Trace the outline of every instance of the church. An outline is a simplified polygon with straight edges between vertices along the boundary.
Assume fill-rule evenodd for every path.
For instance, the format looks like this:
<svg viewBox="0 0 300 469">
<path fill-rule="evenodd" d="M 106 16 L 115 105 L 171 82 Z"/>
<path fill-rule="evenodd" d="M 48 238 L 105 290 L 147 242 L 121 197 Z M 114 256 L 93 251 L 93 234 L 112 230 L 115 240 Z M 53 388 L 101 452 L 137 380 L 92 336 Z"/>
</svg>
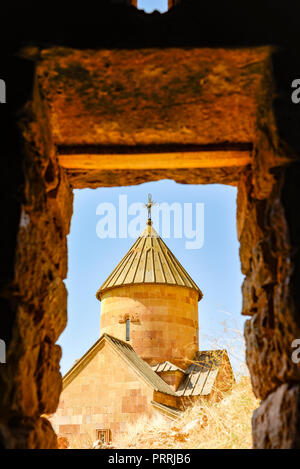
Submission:
<svg viewBox="0 0 300 469">
<path fill-rule="evenodd" d="M 145 229 L 99 289 L 96 296 L 101 303 L 101 335 L 94 345 L 75 363 L 63 378 L 63 389 L 57 411 L 49 418 L 57 434 L 67 438 L 86 435 L 109 444 L 118 432 L 126 432 L 126 426 L 143 416 L 150 418 L 159 413 L 170 419 L 176 419 L 184 409 L 202 399 L 220 399 L 225 392 L 230 390 L 234 382 L 234 376 L 226 350 L 199 351 L 198 303 L 203 297 L 202 292 L 155 230 L 151 218 L 151 197 L 148 203 L 148 220 Z"/>
</svg>

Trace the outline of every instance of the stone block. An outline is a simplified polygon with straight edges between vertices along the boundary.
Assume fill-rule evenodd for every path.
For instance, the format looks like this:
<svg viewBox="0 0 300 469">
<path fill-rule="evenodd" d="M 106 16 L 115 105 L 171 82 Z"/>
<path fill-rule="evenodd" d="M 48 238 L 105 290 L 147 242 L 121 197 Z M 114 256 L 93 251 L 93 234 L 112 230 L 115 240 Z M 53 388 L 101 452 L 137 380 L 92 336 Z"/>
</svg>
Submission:
<svg viewBox="0 0 300 469">
<path fill-rule="evenodd" d="M 268 396 L 254 412 L 252 420 L 253 430 L 253 449 L 300 449 L 300 384 L 290 384 L 285 383 Z"/>
</svg>

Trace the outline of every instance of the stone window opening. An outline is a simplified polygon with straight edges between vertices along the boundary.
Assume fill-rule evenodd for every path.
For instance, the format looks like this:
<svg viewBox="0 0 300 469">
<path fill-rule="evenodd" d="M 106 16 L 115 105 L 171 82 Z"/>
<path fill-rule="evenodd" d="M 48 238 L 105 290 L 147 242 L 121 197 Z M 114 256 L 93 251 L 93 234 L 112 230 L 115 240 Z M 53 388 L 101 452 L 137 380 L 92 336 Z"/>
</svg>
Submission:
<svg viewBox="0 0 300 469">
<path fill-rule="evenodd" d="M 170 0 L 137 0 L 137 7 L 138 9 L 143 11 L 146 13 L 151 13 L 154 11 L 158 11 L 161 13 L 167 12 L 173 5 L 173 0 L 170 3 Z"/>
<path fill-rule="evenodd" d="M 130 318 L 127 318 L 126 321 L 126 341 L 128 341 L 129 343 L 130 339 Z"/>
<path fill-rule="evenodd" d="M 201 128 L 196 135 L 207 138 L 191 148 L 183 145 L 183 136 L 177 133 L 172 148 L 164 144 L 162 132 L 157 134 L 158 143 L 163 142 L 157 152 L 148 146 L 151 133 L 144 127 L 144 143 L 134 147 L 135 155 L 130 154 L 130 140 L 123 126 L 122 142 L 127 141 L 127 154 L 105 154 L 97 141 L 93 147 L 88 147 L 89 131 L 99 120 L 99 109 L 93 114 L 92 97 L 84 104 L 84 93 L 67 93 L 67 89 L 80 89 L 87 74 L 77 65 L 75 76 L 72 56 L 76 56 L 76 64 L 87 63 L 87 56 L 95 54 L 94 63 L 103 63 L 101 52 L 62 51 L 55 57 L 55 48 L 48 56 L 48 61 L 54 60 L 58 71 L 51 83 L 53 71 L 46 63 L 47 77 L 39 63 L 39 77 L 33 65 L 18 61 L 24 84 L 22 99 L 15 102 L 19 117 L 19 135 L 25 145 L 23 149 L 12 145 L 11 156 L 20 155 L 16 165 L 25 180 L 18 181 L 21 199 L 12 198 L 19 222 L 9 220 L 11 231 L 17 234 L 14 250 L 15 258 L 7 260 L 14 278 L 5 291 L 8 316 L 19 319 L 5 327 L 7 348 L 17 372 L 2 380 L 3 400 L 6 404 L 2 435 L 3 446 L 18 448 L 56 448 L 56 434 L 41 415 L 55 413 L 61 390 L 61 377 L 59 371 L 60 350 L 56 343 L 67 322 L 66 292 L 63 282 L 67 269 L 66 238 L 72 213 L 72 188 L 119 186 L 169 178 L 179 182 L 195 184 L 219 183 L 236 185 L 238 189 L 237 204 L 237 224 L 242 272 L 245 276 L 242 313 L 248 316 L 245 329 L 248 365 L 255 394 L 262 402 L 253 417 L 253 448 L 299 448 L 299 373 L 290 356 L 290 347 L 299 330 L 299 322 L 295 313 L 299 307 L 299 300 L 294 287 L 299 264 L 296 255 L 298 247 L 297 214 L 293 201 L 297 199 L 299 168 L 295 159 L 293 133 L 298 127 L 298 119 L 292 115 L 287 128 L 283 123 L 286 90 L 283 86 L 285 76 L 277 80 L 283 55 L 274 49 L 253 47 L 232 50 L 202 49 L 184 50 L 184 63 L 179 50 L 159 50 L 159 57 L 165 53 L 170 63 L 187 65 L 190 59 L 200 63 L 219 63 L 213 74 L 208 70 L 198 79 L 193 98 L 199 113 L 192 126 Z M 131 62 L 130 51 L 109 51 L 109 54 L 127 54 L 126 64 Z M 89 105 L 89 121 L 76 110 L 81 106 L 86 110 Z M 153 51 L 142 52 L 144 56 L 151 54 L 151 64 L 158 58 Z M 184 67 L 177 76 L 183 91 Z M 176 119 L 181 118 L 180 103 L 176 102 Z M 25 391 L 30 387 L 32 391 L 30 405 Z M 168 113 L 168 126 L 173 127 L 172 113 Z M 69 136 L 68 130 L 75 127 L 78 131 Z M 58 99 L 69 95 L 63 105 Z M 194 109 L 188 109 L 188 116 L 194 116 Z M 48 234 L 47 251 L 43 235 Z M 10 195 L 16 187 L 7 186 Z M 114 118 L 122 117 L 122 113 L 115 113 Z M 31 353 L 38 346 L 39 354 Z M 21 337 L 22 347 L 15 339 Z M 213 91 L 216 100 L 209 99 Z M 115 143 L 113 133 L 109 142 Z M 152 156 L 144 158 L 147 150 Z M 187 96 L 184 102 L 193 103 Z M 87 54 L 81 61 L 80 53 Z M 56 94 L 53 84 L 60 90 Z M 236 91 L 241 80 L 243 85 Z M 14 134 L 17 129 L 11 124 Z"/>
<path fill-rule="evenodd" d="M 109 429 L 97 429 L 96 432 L 96 439 L 100 441 L 103 444 L 110 444 L 111 440 L 111 430 Z"/>
</svg>

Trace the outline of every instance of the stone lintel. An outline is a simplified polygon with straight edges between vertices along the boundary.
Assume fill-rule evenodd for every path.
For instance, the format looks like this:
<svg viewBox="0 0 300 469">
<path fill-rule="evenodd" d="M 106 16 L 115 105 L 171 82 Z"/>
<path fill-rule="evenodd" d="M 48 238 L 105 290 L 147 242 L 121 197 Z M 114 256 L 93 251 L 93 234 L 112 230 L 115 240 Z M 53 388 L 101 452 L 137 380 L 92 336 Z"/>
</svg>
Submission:
<svg viewBox="0 0 300 469">
<path fill-rule="evenodd" d="M 218 168 L 244 166 L 251 164 L 251 155 L 249 151 L 231 151 L 209 151 L 187 152 L 180 152 L 128 154 L 65 154 L 59 155 L 59 164 L 64 168 L 71 171 L 76 170 L 93 170 L 138 169 L 147 169 L 192 168 Z"/>
</svg>

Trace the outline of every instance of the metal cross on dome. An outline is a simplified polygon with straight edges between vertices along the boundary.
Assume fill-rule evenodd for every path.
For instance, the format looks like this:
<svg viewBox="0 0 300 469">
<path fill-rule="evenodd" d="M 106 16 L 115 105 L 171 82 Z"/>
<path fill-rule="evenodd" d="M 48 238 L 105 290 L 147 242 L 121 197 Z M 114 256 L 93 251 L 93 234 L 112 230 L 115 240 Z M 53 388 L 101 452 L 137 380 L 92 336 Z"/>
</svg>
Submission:
<svg viewBox="0 0 300 469">
<path fill-rule="evenodd" d="M 145 204 L 145 208 L 146 207 L 148 211 L 148 220 L 151 220 L 151 210 L 154 205 L 156 205 L 156 201 L 155 203 L 152 199 L 152 196 L 149 192 L 148 197 L 148 202 L 149 203 Z"/>
</svg>

